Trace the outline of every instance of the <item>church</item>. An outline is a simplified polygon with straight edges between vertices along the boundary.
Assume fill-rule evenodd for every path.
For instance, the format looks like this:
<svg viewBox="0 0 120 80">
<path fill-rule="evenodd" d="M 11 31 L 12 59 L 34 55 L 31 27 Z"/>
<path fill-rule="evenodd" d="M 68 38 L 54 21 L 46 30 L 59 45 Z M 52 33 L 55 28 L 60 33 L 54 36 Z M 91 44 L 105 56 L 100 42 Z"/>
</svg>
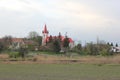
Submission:
<svg viewBox="0 0 120 80">
<path fill-rule="evenodd" d="M 63 42 L 65 38 L 65 36 L 62 36 L 60 32 L 59 31 L 59 35 L 57 36 L 53 36 L 49 35 L 49 32 L 47 28 L 46 23 L 42 32 L 43 36 L 42 37 L 42 46 L 44 46 L 48 43 L 46 42 L 49 42 L 51 38 L 54 39 L 59 37 L 61 40 Z M 73 39 L 68 37 L 69 41 L 69 48 L 73 49 L 72 48 L 74 47 L 74 43 Z"/>
</svg>

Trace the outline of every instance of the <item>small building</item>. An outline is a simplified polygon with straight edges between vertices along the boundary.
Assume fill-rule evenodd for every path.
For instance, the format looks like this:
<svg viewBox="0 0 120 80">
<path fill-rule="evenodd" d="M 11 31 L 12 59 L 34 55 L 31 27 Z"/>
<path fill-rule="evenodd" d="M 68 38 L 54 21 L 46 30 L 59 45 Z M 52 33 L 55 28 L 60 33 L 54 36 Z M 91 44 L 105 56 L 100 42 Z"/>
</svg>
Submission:
<svg viewBox="0 0 120 80">
<path fill-rule="evenodd" d="M 116 53 L 120 53 L 120 47 L 119 46 L 117 47 L 113 47 L 115 46 L 111 47 L 111 51 Z"/>
<path fill-rule="evenodd" d="M 12 38 L 12 43 L 10 47 L 11 48 L 15 49 L 19 49 L 22 45 L 25 45 L 24 40 L 23 38 Z"/>
</svg>

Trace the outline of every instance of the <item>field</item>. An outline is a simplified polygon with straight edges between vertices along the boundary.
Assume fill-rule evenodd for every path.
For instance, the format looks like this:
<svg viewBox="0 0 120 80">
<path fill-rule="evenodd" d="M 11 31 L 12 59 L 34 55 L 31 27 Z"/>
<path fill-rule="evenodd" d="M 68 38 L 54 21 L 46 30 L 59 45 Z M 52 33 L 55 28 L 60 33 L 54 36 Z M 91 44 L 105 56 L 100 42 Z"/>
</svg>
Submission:
<svg viewBox="0 0 120 80">
<path fill-rule="evenodd" d="M 35 55 L 35 56 L 31 58 L 27 58 L 24 60 L 23 60 L 20 58 L 15 59 L 13 58 L 9 58 L 8 55 L 4 54 L 1 54 L 0 57 L 0 80 L 120 80 L 120 55 L 110 56 L 106 57 L 100 56 L 73 56 L 69 57 L 58 55 L 44 55 L 46 54 Z"/>
<path fill-rule="evenodd" d="M 5 64 L 1 63 L 0 66 L 0 80 L 120 80 L 120 65 L 118 64 L 82 64 L 84 63 L 78 64 L 18 64 L 20 63 L 16 64 Z"/>
</svg>

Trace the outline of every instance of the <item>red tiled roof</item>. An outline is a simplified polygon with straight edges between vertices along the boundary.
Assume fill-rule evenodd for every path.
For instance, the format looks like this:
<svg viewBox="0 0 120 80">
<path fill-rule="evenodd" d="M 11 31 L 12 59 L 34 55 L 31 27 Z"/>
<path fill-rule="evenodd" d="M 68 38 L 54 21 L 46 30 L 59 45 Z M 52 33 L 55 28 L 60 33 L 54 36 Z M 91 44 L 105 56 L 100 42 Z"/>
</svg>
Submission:
<svg viewBox="0 0 120 80">
<path fill-rule="evenodd" d="M 12 38 L 12 42 L 23 42 L 23 38 Z"/>
<path fill-rule="evenodd" d="M 50 36 L 48 36 L 45 40 L 44 42 L 47 42 L 45 41 L 49 42 L 49 40 Z M 63 36 L 60 37 L 61 41 L 64 41 L 65 37 Z M 72 43 L 74 42 L 72 38 L 69 38 L 69 42 Z M 52 36 L 53 39 L 58 38 L 58 36 Z"/>
<path fill-rule="evenodd" d="M 70 38 L 69 38 L 69 42 L 75 42 Z"/>
</svg>

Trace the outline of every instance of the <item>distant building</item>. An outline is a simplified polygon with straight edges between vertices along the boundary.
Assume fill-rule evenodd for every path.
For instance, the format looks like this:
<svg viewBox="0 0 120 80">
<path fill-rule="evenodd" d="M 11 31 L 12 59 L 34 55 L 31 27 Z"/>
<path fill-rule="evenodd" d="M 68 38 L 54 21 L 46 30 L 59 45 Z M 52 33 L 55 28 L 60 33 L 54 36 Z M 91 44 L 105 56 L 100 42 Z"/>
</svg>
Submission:
<svg viewBox="0 0 120 80">
<path fill-rule="evenodd" d="M 12 38 L 12 45 L 11 43 L 10 48 L 14 49 L 18 49 L 23 45 L 25 45 L 24 40 L 23 38 Z"/>
<path fill-rule="evenodd" d="M 111 51 L 116 53 L 120 53 L 120 47 L 119 46 L 117 47 L 112 46 L 111 49 Z"/>
<path fill-rule="evenodd" d="M 49 33 L 47 29 L 46 25 L 45 23 L 44 30 L 42 32 L 43 36 L 42 37 L 42 46 L 45 46 L 48 41 L 48 36 L 49 38 L 48 33 Z"/>
<path fill-rule="evenodd" d="M 55 36 L 49 36 L 49 32 L 48 32 L 46 24 L 45 23 L 44 30 L 42 32 L 43 36 L 42 37 L 42 46 L 44 46 L 48 43 L 46 42 L 49 42 L 51 38 L 52 37 L 53 41 L 55 38 L 61 38 L 59 39 L 63 42 L 65 38 L 65 36 L 62 36 L 60 32 L 58 36 Z M 72 48 L 74 47 L 74 42 L 72 38 L 69 38 L 69 47 Z"/>
</svg>

